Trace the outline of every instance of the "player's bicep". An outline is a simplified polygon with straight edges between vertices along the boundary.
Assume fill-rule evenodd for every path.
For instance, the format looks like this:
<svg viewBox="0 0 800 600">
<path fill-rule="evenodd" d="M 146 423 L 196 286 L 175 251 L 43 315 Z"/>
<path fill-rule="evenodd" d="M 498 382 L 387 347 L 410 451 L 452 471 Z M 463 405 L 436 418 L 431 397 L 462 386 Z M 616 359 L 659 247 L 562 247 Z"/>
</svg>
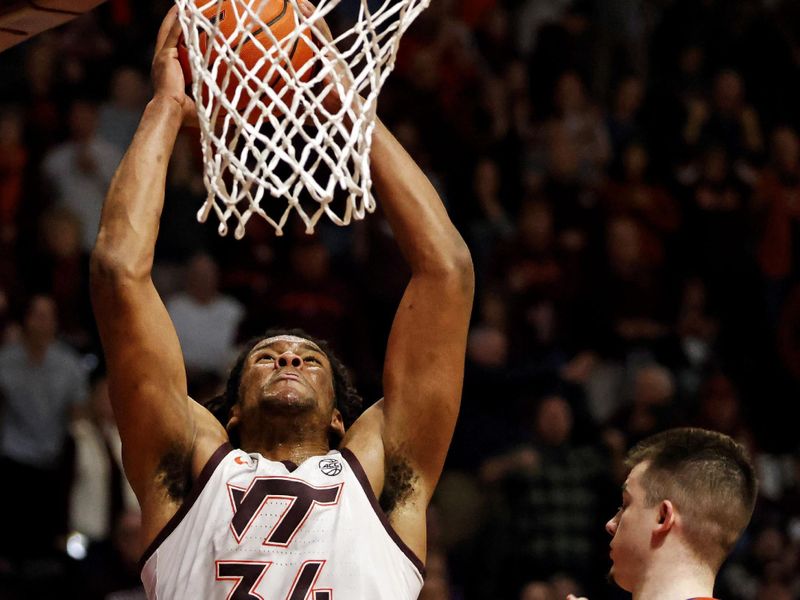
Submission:
<svg viewBox="0 0 800 600">
<path fill-rule="evenodd" d="M 473 282 L 471 267 L 437 275 L 415 276 L 409 283 L 395 317 L 388 344 L 384 373 L 385 414 L 384 439 L 387 455 L 399 455 L 408 459 L 429 495 L 438 480 L 452 436 L 460 406 L 467 335 L 472 304 Z"/>
<path fill-rule="evenodd" d="M 177 336 L 165 307 L 150 280 L 93 281 L 92 298 L 107 365 L 109 392 L 123 443 L 126 473 L 138 495 L 146 481 L 150 481 L 165 455 L 190 451 L 194 426 L 188 404 L 184 364 Z"/>
</svg>

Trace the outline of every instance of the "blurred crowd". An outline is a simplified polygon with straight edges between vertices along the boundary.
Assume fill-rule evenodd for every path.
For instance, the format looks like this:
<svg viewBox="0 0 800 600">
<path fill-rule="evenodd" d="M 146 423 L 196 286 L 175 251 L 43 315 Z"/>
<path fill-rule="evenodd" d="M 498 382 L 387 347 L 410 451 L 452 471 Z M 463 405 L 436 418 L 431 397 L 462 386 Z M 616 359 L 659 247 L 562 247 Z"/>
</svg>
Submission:
<svg viewBox="0 0 800 600">
<path fill-rule="evenodd" d="M 699 425 L 731 435 L 750 449 L 760 475 L 760 496 L 753 521 L 719 576 L 716 596 L 728 600 L 800 599 L 800 437 L 795 414 L 800 400 L 800 5 L 787 0 L 435 0 L 404 37 L 395 71 L 380 95 L 379 113 L 431 179 L 472 251 L 478 282 L 461 417 L 429 520 L 430 542 L 424 600 L 554 600 L 576 591 L 596 600 L 626 597 L 604 580 L 609 566 L 606 523 L 618 506 L 626 450 L 648 435 L 674 425 Z M 137 506 L 121 471 L 120 449 L 88 294 L 88 262 L 106 189 L 149 97 L 148 68 L 153 40 L 168 1 L 109 0 L 101 9 L 0 55 L 0 477 L 5 491 L 0 498 L 0 598 L 72 597 L 90 599 L 143 599 L 136 563 Z M 380 212 L 347 229 L 323 226 L 314 238 L 295 230 L 277 239 L 266 224 L 251 221 L 243 241 L 217 237 L 215 224 L 196 224 L 195 215 L 205 196 L 196 134 L 185 132 L 174 148 L 153 275 L 181 338 L 193 398 L 207 398 L 220 388 L 238 342 L 274 325 L 298 326 L 329 340 L 352 370 L 366 400 L 378 399 L 385 338 L 408 275 Z M 345 1 L 332 26 L 344 24 L 355 3 Z"/>
</svg>

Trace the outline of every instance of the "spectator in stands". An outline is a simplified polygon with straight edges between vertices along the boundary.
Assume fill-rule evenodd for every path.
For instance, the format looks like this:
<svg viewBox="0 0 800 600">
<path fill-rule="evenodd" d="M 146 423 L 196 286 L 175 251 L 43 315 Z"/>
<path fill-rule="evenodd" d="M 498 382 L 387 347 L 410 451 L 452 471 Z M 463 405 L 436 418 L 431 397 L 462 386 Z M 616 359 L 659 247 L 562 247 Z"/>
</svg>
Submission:
<svg viewBox="0 0 800 600">
<path fill-rule="evenodd" d="M 576 71 L 568 70 L 557 80 L 554 92 L 555 116 L 553 126 L 559 128 L 569 141 L 577 149 L 581 180 L 590 185 L 598 183 L 602 177 L 602 171 L 611 159 L 611 148 L 606 128 L 603 122 L 602 113 L 589 97 L 584 81 Z"/>
<path fill-rule="evenodd" d="M 602 452 L 590 445 L 582 445 L 573 438 L 573 412 L 569 403 L 560 395 L 550 395 L 541 399 L 536 406 L 529 438 L 523 444 L 503 455 L 487 459 L 481 467 L 480 476 L 485 483 L 502 485 L 504 507 L 499 514 L 508 514 L 507 521 L 497 516 L 492 528 L 497 528 L 497 546 L 490 546 L 491 563 L 487 567 L 495 582 L 508 581 L 509 589 L 497 590 L 497 597 L 510 597 L 518 595 L 523 584 L 533 578 L 547 578 L 557 572 L 567 573 L 584 582 L 591 575 L 595 558 L 596 521 L 602 508 L 603 482 L 609 477 L 608 465 Z"/>
<path fill-rule="evenodd" d="M 100 105 L 98 115 L 97 135 L 108 142 L 115 146 L 120 153 L 124 153 L 130 144 L 148 98 L 148 83 L 139 71 L 131 67 L 124 66 L 116 69 L 111 78 L 109 99 Z"/>
<path fill-rule="evenodd" d="M 331 266 L 332 258 L 328 249 L 320 239 L 310 239 L 303 234 L 292 241 L 285 265 L 289 268 L 281 270 L 279 282 L 263 302 L 269 309 L 268 322 L 263 322 L 263 329 L 282 323 L 302 322 L 309 331 L 333 344 L 345 356 L 353 356 L 356 344 L 363 331 L 353 317 L 358 313 L 356 305 L 358 299 L 351 296 L 345 281 L 336 276 Z"/>
<path fill-rule="evenodd" d="M 22 136 L 24 122 L 20 111 L 16 108 L 0 107 L 0 245 L 4 245 L 15 240 L 19 207 L 22 198 L 24 173 L 29 159 L 29 153 L 23 142 Z"/>
<path fill-rule="evenodd" d="M 238 329 L 244 314 L 244 307 L 235 299 L 219 291 L 219 269 L 213 258 L 206 254 L 198 254 L 191 259 L 186 267 L 185 290 L 170 297 L 166 305 L 180 341 L 189 377 L 202 379 L 202 375 L 209 372 L 219 374 L 225 372 L 235 354 Z"/>
<path fill-rule="evenodd" d="M 558 22 L 565 14 L 572 0 L 549 0 L 543 1 L 529 0 L 520 5 L 516 21 L 517 44 L 521 52 L 526 55 L 531 53 L 535 47 L 537 41 L 536 37 L 542 26 Z"/>
<path fill-rule="evenodd" d="M 755 201 L 758 207 L 766 213 L 765 225 L 760 240 L 759 256 L 761 270 L 769 281 L 784 284 L 787 280 L 796 281 L 800 275 L 800 267 L 797 263 L 798 258 L 796 249 L 800 208 L 798 201 L 800 197 L 800 140 L 795 130 L 787 126 L 781 126 L 774 131 L 772 137 L 772 150 L 770 163 L 763 171 L 756 190 Z M 769 299 L 772 308 L 781 301 L 781 297 Z"/>
<path fill-rule="evenodd" d="M 744 296 L 741 292 L 741 280 L 748 277 L 754 266 L 752 250 L 752 205 L 749 186 L 741 179 L 733 167 L 728 153 L 723 146 L 712 146 L 705 151 L 696 167 L 688 170 L 679 175 L 680 182 L 684 185 L 684 226 L 681 233 L 680 258 L 683 268 L 703 277 L 712 298 L 724 299 L 724 308 L 738 306 L 738 301 Z"/>
<path fill-rule="evenodd" d="M 673 376 L 667 368 L 658 364 L 649 364 L 636 370 L 633 377 L 631 402 L 621 408 L 614 414 L 609 422 L 610 427 L 622 433 L 627 450 L 643 439 L 681 422 L 675 403 L 675 386 Z"/>
<path fill-rule="evenodd" d="M 566 130 L 558 124 L 550 123 L 545 129 L 542 139 L 547 159 L 547 174 L 538 189 L 529 190 L 533 193 L 540 192 L 553 208 L 555 227 L 558 233 L 559 245 L 564 249 L 572 253 L 590 252 L 597 242 L 602 225 L 596 191 L 584 178 L 585 174 L 582 170 L 579 148 Z"/>
<path fill-rule="evenodd" d="M 741 160 L 750 163 L 759 159 L 764 150 L 764 141 L 758 116 L 753 107 L 746 103 L 744 83 L 740 74 L 732 69 L 722 69 L 714 78 L 713 93 L 710 106 L 703 104 L 696 104 L 696 109 L 690 112 L 684 131 L 684 137 L 688 147 L 702 147 L 712 143 L 721 145 L 731 157 L 733 161 Z"/>
<path fill-rule="evenodd" d="M 601 199 L 604 209 L 610 217 L 625 216 L 632 218 L 637 222 L 641 238 L 643 256 L 648 263 L 654 265 L 664 264 L 666 257 L 666 246 L 680 225 L 680 214 L 678 204 L 663 187 L 653 184 L 649 179 L 649 153 L 642 143 L 632 142 L 622 150 L 620 175 L 607 183 L 601 195 Z"/>
<path fill-rule="evenodd" d="M 99 225 L 102 203 L 114 172 L 123 155 L 117 148 L 97 135 L 97 108 L 94 103 L 84 100 L 75 100 L 70 107 L 68 119 L 70 136 L 66 142 L 50 150 L 43 159 L 42 169 L 55 193 L 55 203 L 65 206 L 78 216 L 82 225 L 82 249 L 88 252 L 92 248 Z"/>
<path fill-rule="evenodd" d="M 206 193 L 198 158 L 195 152 L 196 135 L 189 129 L 178 134 L 170 161 L 165 196 L 165 204 L 162 214 L 159 239 L 156 248 L 156 257 L 161 269 L 176 273 L 193 257 L 209 247 L 216 234 L 203 224 L 197 222 L 197 211 L 202 204 Z M 255 227 L 251 227 L 245 240 L 247 247 L 254 243 Z M 262 264 L 262 273 L 255 271 L 247 274 L 250 281 L 259 276 L 264 277 Z M 172 286 L 180 283 L 171 281 Z M 236 265 L 239 269 L 245 265 Z M 164 287 L 165 294 L 169 286 Z"/>
<path fill-rule="evenodd" d="M 606 257 L 596 270 L 587 277 L 587 281 L 591 282 L 584 292 L 587 309 L 594 317 L 590 324 L 595 330 L 594 346 L 606 356 L 615 360 L 624 360 L 629 352 L 637 348 L 651 348 L 666 335 L 671 312 L 670 299 L 664 291 L 667 284 L 662 270 L 648 261 L 644 253 L 640 225 L 628 216 L 612 218 L 608 223 L 606 230 Z"/>
<path fill-rule="evenodd" d="M 641 78 L 635 75 L 630 75 L 621 79 L 614 89 L 612 106 L 606 118 L 606 125 L 613 158 L 619 160 L 622 156 L 624 149 L 637 140 L 642 138 L 644 133 L 641 118 L 641 112 L 644 99 L 644 83 Z"/>
<path fill-rule="evenodd" d="M 523 203 L 518 216 L 517 231 L 512 241 L 501 246 L 495 258 L 495 269 L 500 272 L 493 278 L 501 281 L 509 300 L 510 320 L 518 325 L 508 331 L 512 345 L 511 352 L 516 357 L 528 356 L 533 361 L 549 364 L 563 351 L 560 341 L 572 323 L 570 318 L 579 281 L 580 254 L 560 248 L 554 225 L 553 210 L 548 203 L 537 200 L 528 200 Z M 519 359 L 518 365 L 527 362 Z"/>
<path fill-rule="evenodd" d="M 694 411 L 696 415 L 695 420 L 698 426 L 728 435 L 746 448 L 753 449 L 755 441 L 751 428 L 747 424 L 747 415 L 743 414 L 739 394 L 733 382 L 728 376 L 721 372 L 714 372 L 709 375 L 700 388 L 698 395 L 698 404 Z"/>
<path fill-rule="evenodd" d="M 119 520 L 126 512 L 138 510 L 138 503 L 124 475 L 121 454 L 121 442 L 111 406 L 105 373 L 101 370 L 93 374 L 88 410 L 72 423 L 71 432 L 75 445 L 75 474 L 70 497 L 70 529 L 86 535 L 92 543 L 103 542 L 109 540 Z"/>
<path fill-rule="evenodd" d="M 59 69 L 59 38 L 52 36 L 40 36 L 31 41 L 30 50 L 24 58 L 25 80 L 21 90 L 14 90 L 18 93 L 21 91 L 26 108 L 26 121 L 30 130 L 30 149 L 32 156 L 39 156 L 56 141 L 61 133 L 62 119 L 59 113 L 59 106 L 63 98 L 59 97 L 62 90 L 58 89 Z"/>
<path fill-rule="evenodd" d="M 478 161 L 473 174 L 472 183 L 472 191 L 475 201 L 476 216 L 470 226 L 470 242 L 472 243 L 478 280 L 482 281 L 490 269 L 492 255 L 501 242 L 508 240 L 513 234 L 514 228 L 507 210 L 505 199 L 502 194 L 502 185 L 501 175 L 497 163 L 490 158 L 484 157 Z"/>
<path fill-rule="evenodd" d="M 71 455 L 68 428 L 73 411 L 85 402 L 87 394 L 87 376 L 76 353 L 57 339 L 58 325 L 55 303 L 50 296 L 35 296 L 29 301 L 25 314 L 21 340 L 3 345 L 0 349 L 0 407 L 2 413 L 0 436 L 0 479 L 10 487 L 0 496 L 0 514 L 11 516 L 4 522 L 4 532 L 0 539 L 0 556 L 15 559 L 51 550 L 60 536 L 66 532 L 68 496 L 71 468 Z M 26 514 L 35 514 L 37 518 L 22 518 Z"/>
<path fill-rule="evenodd" d="M 742 556 L 737 557 L 722 569 L 719 580 L 720 596 L 734 600 L 764 599 L 773 597 L 764 592 L 774 591 L 777 598 L 786 597 L 786 591 L 792 592 L 792 584 L 797 585 L 797 557 L 790 545 L 790 541 L 785 532 L 775 525 L 768 524 L 760 527 L 753 527 L 751 542 Z"/>
<path fill-rule="evenodd" d="M 31 267 L 21 274 L 30 290 L 46 292 L 56 302 L 62 338 L 76 348 L 88 351 L 93 340 L 94 324 L 88 290 L 89 270 L 89 257 L 82 248 L 82 225 L 74 213 L 64 206 L 55 206 L 41 215 L 39 226 L 39 242 L 37 250 L 31 261 Z"/>
<path fill-rule="evenodd" d="M 684 281 L 676 319 L 673 329 L 655 353 L 660 362 L 670 367 L 675 374 L 677 393 L 681 403 L 691 403 L 697 396 L 698 390 L 709 369 L 719 360 L 717 342 L 720 325 L 716 312 L 710 301 L 704 280 L 693 275 Z"/>
<path fill-rule="evenodd" d="M 553 596 L 552 588 L 547 582 L 541 581 L 531 581 L 522 588 L 519 598 L 519 600 L 550 600 Z"/>
</svg>

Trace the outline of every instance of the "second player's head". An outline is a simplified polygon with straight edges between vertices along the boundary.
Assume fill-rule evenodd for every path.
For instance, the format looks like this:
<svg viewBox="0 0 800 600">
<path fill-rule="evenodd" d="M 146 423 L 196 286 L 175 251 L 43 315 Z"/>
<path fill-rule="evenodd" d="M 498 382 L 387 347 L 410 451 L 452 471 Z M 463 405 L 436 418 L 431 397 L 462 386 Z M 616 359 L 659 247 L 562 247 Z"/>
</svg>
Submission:
<svg viewBox="0 0 800 600">
<path fill-rule="evenodd" d="M 669 569 L 671 565 L 662 563 L 671 558 L 683 556 L 715 574 L 748 523 L 753 512 L 757 491 L 757 482 L 753 466 L 744 448 L 729 437 L 720 433 L 694 428 L 677 428 L 654 435 L 635 446 L 628 454 L 627 464 L 631 471 L 623 487 L 623 505 L 605 527 L 611 535 L 612 577 L 618 585 L 629 591 L 635 590 L 654 568 Z"/>
<path fill-rule="evenodd" d="M 226 428 L 234 445 L 247 447 L 260 432 L 264 418 L 272 417 L 286 419 L 311 432 L 326 433 L 332 447 L 339 442 L 345 430 L 356 418 L 361 407 L 361 398 L 353 386 L 347 368 L 335 355 L 325 341 L 313 337 L 299 329 L 275 329 L 249 341 L 241 352 L 230 373 L 224 393 L 205 405 Z"/>
</svg>

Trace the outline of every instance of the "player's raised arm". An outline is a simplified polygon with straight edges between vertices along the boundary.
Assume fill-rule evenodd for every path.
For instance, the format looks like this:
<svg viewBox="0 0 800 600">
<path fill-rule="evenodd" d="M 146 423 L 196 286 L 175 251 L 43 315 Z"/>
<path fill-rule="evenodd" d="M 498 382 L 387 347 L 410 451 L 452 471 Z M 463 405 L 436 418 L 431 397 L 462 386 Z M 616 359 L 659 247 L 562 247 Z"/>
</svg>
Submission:
<svg viewBox="0 0 800 600">
<path fill-rule="evenodd" d="M 376 188 L 398 244 L 411 269 L 412 275 L 396 314 L 388 342 L 383 378 L 384 392 L 384 447 L 388 465 L 393 461 L 405 462 L 412 472 L 415 494 L 426 505 L 439 478 L 455 425 L 461 399 L 466 343 L 474 290 L 474 278 L 471 258 L 467 246 L 453 225 L 437 193 L 427 178 L 390 132 L 378 121 L 371 157 Z"/>
<path fill-rule="evenodd" d="M 91 259 L 91 288 L 93 305 L 108 367 L 110 392 L 123 443 L 123 457 L 126 474 L 142 505 L 147 528 L 148 506 L 163 506 L 160 497 L 180 495 L 180 486 L 188 479 L 198 427 L 191 402 L 187 397 L 185 370 L 177 336 L 166 310 L 151 280 L 154 250 L 164 198 L 165 181 L 170 154 L 182 121 L 194 110 L 192 102 L 184 93 L 184 80 L 174 49 L 178 35 L 174 9 L 165 21 L 159 33 L 153 66 L 154 96 L 145 111 L 136 134 L 113 179 L 103 209 L 99 233 Z"/>
</svg>

